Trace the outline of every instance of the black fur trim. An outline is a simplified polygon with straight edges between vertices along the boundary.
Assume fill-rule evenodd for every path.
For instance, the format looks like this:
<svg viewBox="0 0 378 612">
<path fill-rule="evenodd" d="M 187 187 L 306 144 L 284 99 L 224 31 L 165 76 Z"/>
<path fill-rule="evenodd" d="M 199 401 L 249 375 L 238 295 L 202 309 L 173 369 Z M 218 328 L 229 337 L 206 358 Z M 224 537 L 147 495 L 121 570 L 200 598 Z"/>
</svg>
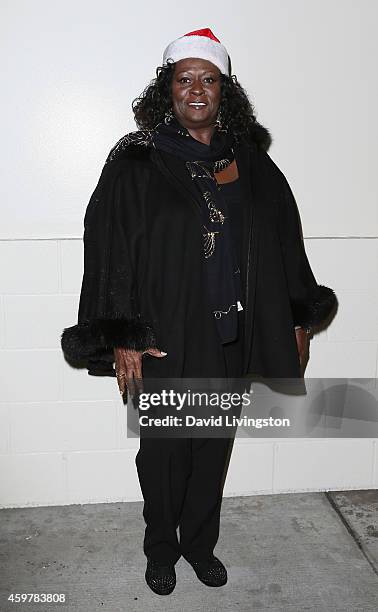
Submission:
<svg viewBox="0 0 378 612">
<path fill-rule="evenodd" d="M 64 329 L 61 339 L 62 350 L 67 358 L 74 361 L 84 361 L 104 351 L 118 347 L 122 347 L 140 351 L 152 347 L 156 347 L 156 340 L 154 332 L 151 326 L 140 319 L 126 319 L 102 320 L 98 319 L 90 323 L 77 325 Z"/>
<path fill-rule="evenodd" d="M 251 137 L 252 141 L 256 144 L 258 148 L 267 151 L 270 147 L 272 142 L 272 138 L 270 133 L 268 129 L 256 121 L 253 126 L 251 133 Z"/>
<path fill-rule="evenodd" d="M 318 285 L 315 294 L 311 300 L 306 302 L 292 301 L 291 303 L 294 325 L 299 325 L 302 327 L 312 327 L 320 325 L 330 315 L 337 303 L 336 295 L 332 289 L 322 285 Z"/>
</svg>

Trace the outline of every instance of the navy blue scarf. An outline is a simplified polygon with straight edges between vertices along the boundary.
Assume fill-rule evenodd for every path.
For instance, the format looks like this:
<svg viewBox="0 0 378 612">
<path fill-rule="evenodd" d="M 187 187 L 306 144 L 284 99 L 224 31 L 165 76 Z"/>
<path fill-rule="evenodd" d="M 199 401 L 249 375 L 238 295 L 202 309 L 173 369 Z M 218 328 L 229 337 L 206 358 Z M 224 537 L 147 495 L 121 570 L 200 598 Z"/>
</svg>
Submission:
<svg viewBox="0 0 378 612">
<path fill-rule="evenodd" d="M 161 123 L 152 131 L 152 140 L 156 149 L 172 154 L 166 158 L 177 178 L 184 182 L 200 206 L 203 225 L 204 255 L 208 278 L 208 293 L 210 306 L 215 319 L 221 342 L 226 343 L 235 340 L 237 336 L 237 312 L 241 294 L 240 279 L 240 271 L 236 264 L 235 251 L 232 239 L 228 214 L 227 202 L 213 174 L 225 168 L 234 160 L 233 146 L 234 142 L 231 135 L 215 128 L 209 145 L 203 144 L 192 137 L 186 129 L 174 117 L 169 124 Z"/>
</svg>

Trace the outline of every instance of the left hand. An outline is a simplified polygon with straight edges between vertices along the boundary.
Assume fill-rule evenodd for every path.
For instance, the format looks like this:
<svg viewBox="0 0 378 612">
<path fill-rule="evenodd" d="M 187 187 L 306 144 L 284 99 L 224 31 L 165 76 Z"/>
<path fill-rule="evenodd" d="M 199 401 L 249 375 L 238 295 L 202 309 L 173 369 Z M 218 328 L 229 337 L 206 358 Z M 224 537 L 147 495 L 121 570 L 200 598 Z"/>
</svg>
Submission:
<svg viewBox="0 0 378 612">
<path fill-rule="evenodd" d="M 299 328 L 295 330 L 297 346 L 299 357 L 302 374 L 303 374 L 308 361 L 309 355 L 309 335 L 304 328 Z"/>
</svg>

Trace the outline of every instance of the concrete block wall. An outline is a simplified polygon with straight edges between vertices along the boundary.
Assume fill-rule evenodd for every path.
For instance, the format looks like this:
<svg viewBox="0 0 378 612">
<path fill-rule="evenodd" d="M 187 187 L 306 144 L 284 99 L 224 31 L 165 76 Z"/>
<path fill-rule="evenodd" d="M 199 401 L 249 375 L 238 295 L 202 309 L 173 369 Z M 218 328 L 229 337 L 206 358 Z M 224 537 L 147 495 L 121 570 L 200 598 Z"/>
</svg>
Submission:
<svg viewBox="0 0 378 612">
<path fill-rule="evenodd" d="M 340 302 L 338 314 L 331 326 L 312 340 L 307 377 L 375 378 L 377 374 L 377 291 L 376 282 L 377 236 L 376 197 L 378 189 L 376 133 L 378 90 L 374 78 L 378 40 L 375 29 L 378 7 L 376 2 L 279 0 L 233 0 L 233 19 L 224 18 L 229 14 L 229 0 L 204 3 L 189 15 L 186 5 L 166 0 L 163 20 L 158 2 L 140 3 L 112 0 L 112 10 L 104 21 L 104 4 L 98 0 L 66 0 L 62 3 L 34 2 L 5 2 L 1 22 L 6 33 L 2 41 L 8 69 L 4 72 L 6 96 L 2 96 L 4 154 L 2 159 L 0 253 L 0 507 L 141 499 L 134 461 L 139 441 L 126 438 L 125 411 L 113 379 L 93 378 L 66 365 L 58 345 L 62 328 L 75 323 L 82 272 L 82 223 L 84 210 L 110 148 L 125 132 L 136 129 L 130 103 L 155 75 L 165 45 L 187 31 L 209 26 L 230 52 L 233 70 L 254 103 L 259 121 L 270 129 L 273 137 L 272 157 L 287 177 L 299 206 L 309 258 L 318 282 L 334 287 Z M 226 486 L 226 495 L 378 486 L 376 441 L 372 439 L 258 440 L 236 439 Z M 144 34 L 142 49 L 140 43 L 140 23 Z"/>
<path fill-rule="evenodd" d="M 0 507 L 142 500 L 134 462 L 139 442 L 126 437 L 126 411 L 120 399 L 114 378 L 88 377 L 85 370 L 75 370 L 66 363 L 60 349 L 60 335 L 63 328 L 75 323 L 82 275 L 83 248 L 80 239 L 0 240 L 0 362 L 1 390 L 0 413 Z M 308 377 L 335 377 L 376 378 L 378 346 L 378 291 L 373 283 L 376 273 L 377 239 L 306 238 L 306 250 L 318 282 L 334 287 L 339 299 L 339 313 L 329 328 L 311 341 L 311 359 L 306 373 Z M 333 489 L 370 488 L 378 486 L 377 443 L 375 439 L 253 439 L 236 439 L 225 489 L 226 495 Z"/>
</svg>

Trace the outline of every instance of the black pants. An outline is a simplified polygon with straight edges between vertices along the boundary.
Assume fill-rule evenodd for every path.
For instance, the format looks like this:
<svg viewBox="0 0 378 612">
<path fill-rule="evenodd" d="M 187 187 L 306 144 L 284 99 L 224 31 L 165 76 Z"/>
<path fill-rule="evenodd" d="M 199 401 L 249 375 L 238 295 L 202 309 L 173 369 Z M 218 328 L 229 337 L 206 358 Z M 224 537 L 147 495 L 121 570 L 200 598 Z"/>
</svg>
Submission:
<svg viewBox="0 0 378 612">
<path fill-rule="evenodd" d="M 163 564 L 175 564 L 182 554 L 188 561 L 201 560 L 212 553 L 218 539 L 223 485 L 234 438 L 150 438 L 141 436 L 139 450 L 136 457 L 136 464 L 144 501 L 143 515 L 146 523 L 146 527 L 143 547 L 145 555 Z M 243 339 L 240 335 L 238 341 L 223 346 L 227 377 L 240 377 L 242 370 L 242 355 Z M 180 541 L 176 534 L 179 527 Z"/>
<path fill-rule="evenodd" d="M 175 564 L 182 554 L 187 560 L 199 560 L 211 554 L 218 540 L 223 478 L 230 442 L 229 438 L 167 438 L 163 439 L 143 438 L 136 459 L 139 478 L 145 502 L 143 513 L 146 524 L 144 543 L 144 553 L 163 564 Z M 180 533 L 180 544 L 176 530 L 178 526 Z"/>
</svg>

